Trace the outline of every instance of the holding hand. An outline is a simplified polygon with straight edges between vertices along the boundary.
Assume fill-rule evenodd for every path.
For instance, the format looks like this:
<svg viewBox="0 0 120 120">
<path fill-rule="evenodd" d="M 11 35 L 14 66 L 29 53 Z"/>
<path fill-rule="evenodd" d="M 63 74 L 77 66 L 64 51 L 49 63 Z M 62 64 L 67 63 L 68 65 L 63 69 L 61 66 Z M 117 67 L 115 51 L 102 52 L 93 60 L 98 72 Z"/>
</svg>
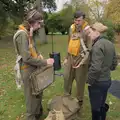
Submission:
<svg viewBox="0 0 120 120">
<path fill-rule="evenodd" d="M 64 66 L 66 64 L 68 60 L 66 58 L 63 63 Z"/>
<path fill-rule="evenodd" d="M 42 55 L 40 54 L 38 57 L 38 58 L 43 60 L 44 59 Z"/>
<path fill-rule="evenodd" d="M 90 86 L 92 85 L 88 84 L 86 85 Z"/>
<path fill-rule="evenodd" d="M 33 27 L 31 25 L 30 29 L 30 33 L 29 34 L 31 38 L 33 35 Z"/>
<path fill-rule="evenodd" d="M 53 65 L 54 61 L 54 59 L 53 58 L 49 58 L 48 60 L 47 58 L 47 64 L 49 65 Z"/>
</svg>

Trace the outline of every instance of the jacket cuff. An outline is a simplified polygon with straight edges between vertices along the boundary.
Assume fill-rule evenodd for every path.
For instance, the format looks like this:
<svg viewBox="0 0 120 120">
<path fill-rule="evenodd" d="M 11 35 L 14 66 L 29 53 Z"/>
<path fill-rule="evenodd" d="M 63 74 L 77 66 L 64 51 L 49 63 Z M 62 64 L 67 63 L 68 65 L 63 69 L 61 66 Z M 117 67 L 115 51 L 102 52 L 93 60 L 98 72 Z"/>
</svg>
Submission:
<svg viewBox="0 0 120 120">
<path fill-rule="evenodd" d="M 41 60 L 42 66 L 46 66 L 47 64 L 47 60 Z"/>
<path fill-rule="evenodd" d="M 91 85 L 95 83 L 95 80 L 94 79 L 90 79 L 88 78 L 86 82 L 86 83 Z"/>
</svg>

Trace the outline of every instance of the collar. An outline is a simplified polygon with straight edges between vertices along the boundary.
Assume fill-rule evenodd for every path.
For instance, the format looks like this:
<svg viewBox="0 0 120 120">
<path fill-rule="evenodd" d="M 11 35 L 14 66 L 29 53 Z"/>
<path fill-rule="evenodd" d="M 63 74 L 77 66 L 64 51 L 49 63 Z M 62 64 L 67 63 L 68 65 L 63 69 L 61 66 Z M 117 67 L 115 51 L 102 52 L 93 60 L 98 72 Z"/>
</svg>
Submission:
<svg viewBox="0 0 120 120">
<path fill-rule="evenodd" d="M 23 24 L 19 25 L 19 30 L 23 30 L 28 33 L 27 29 L 25 28 Z"/>
<path fill-rule="evenodd" d="M 93 42 L 92 46 L 94 46 L 94 45 L 101 37 L 102 36 L 98 36 Z"/>
<path fill-rule="evenodd" d="M 102 34 L 96 38 L 93 43 L 92 46 L 99 40 L 103 39 L 101 38 L 105 38 L 107 37 Z"/>
</svg>

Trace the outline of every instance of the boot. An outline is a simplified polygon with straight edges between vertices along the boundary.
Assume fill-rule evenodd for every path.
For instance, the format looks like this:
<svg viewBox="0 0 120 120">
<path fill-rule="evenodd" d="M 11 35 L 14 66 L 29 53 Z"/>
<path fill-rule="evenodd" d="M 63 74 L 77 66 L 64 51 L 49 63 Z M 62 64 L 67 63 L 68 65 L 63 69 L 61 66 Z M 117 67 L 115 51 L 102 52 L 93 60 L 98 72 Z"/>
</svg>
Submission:
<svg viewBox="0 0 120 120">
<path fill-rule="evenodd" d="M 106 114 L 109 109 L 109 105 L 105 103 L 105 107 L 101 107 L 101 120 L 106 120 Z"/>
<path fill-rule="evenodd" d="M 106 102 L 105 104 L 105 108 L 106 112 L 109 110 L 109 106 Z"/>
<path fill-rule="evenodd" d="M 102 120 L 100 118 L 102 117 L 100 116 L 100 114 L 101 116 L 100 111 L 98 111 L 92 110 L 92 120 Z"/>
</svg>

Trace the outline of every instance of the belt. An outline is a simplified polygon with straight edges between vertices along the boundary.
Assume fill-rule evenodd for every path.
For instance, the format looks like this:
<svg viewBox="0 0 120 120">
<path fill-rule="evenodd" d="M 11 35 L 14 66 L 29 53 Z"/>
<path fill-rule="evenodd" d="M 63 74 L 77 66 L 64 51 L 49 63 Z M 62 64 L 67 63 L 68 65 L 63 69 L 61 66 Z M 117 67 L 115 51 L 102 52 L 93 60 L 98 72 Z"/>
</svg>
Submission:
<svg viewBox="0 0 120 120">
<path fill-rule="evenodd" d="M 28 65 L 24 65 L 19 68 L 22 70 L 27 69 L 29 66 Z"/>
</svg>

